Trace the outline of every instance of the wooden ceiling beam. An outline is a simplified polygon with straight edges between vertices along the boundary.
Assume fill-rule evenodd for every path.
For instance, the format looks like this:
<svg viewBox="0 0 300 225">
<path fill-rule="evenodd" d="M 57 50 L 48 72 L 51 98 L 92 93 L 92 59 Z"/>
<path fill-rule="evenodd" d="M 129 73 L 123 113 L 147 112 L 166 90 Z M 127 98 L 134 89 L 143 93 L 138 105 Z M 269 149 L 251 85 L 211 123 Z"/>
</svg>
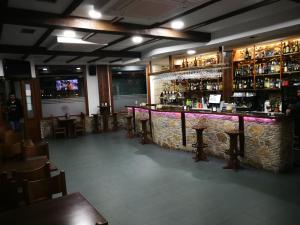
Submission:
<svg viewBox="0 0 300 225">
<path fill-rule="evenodd" d="M 79 59 L 83 57 L 84 56 L 77 56 L 71 59 L 66 61 L 66 63 L 70 63 Z"/>
<path fill-rule="evenodd" d="M 131 52 L 123 51 L 113 51 L 105 50 L 97 51 L 96 53 L 90 52 L 85 52 L 67 51 L 63 51 L 47 50 L 47 48 L 41 47 L 32 48 L 31 46 L 8 45 L 7 45 L 0 45 L 0 53 L 25 54 L 36 55 L 42 55 L 71 56 L 75 56 L 102 57 L 121 57 L 136 58 L 140 58 L 142 53 L 138 52 L 130 51 Z"/>
<path fill-rule="evenodd" d="M 91 63 L 95 62 L 104 58 L 107 58 L 104 56 L 100 57 L 99 57 L 95 59 L 87 61 L 87 63 Z"/>
<path fill-rule="evenodd" d="M 47 63 L 51 61 L 52 60 L 57 57 L 57 55 L 53 55 L 43 61 L 43 63 Z"/>
<path fill-rule="evenodd" d="M 112 63 L 117 62 L 122 60 L 122 58 L 120 58 L 113 60 L 109 61 L 109 63 Z"/>
<path fill-rule="evenodd" d="M 184 32 L 178 31 L 166 28 L 148 28 L 147 26 L 134 24 L 124 23 L 111 23 L 106 21 L 94 20 L 84 18 L 67 16 L 63 16 L 55 14 L 42 12 L 38 12 L 29 10 L 25 10 L 10 8 L 9 7 L 6 11 L 2 11 L 0 18 L 1 22 L 9 24 L 26 25 L 28 26 L 49 27 L 57 29 L 71 29 L 86 32 L 98 32 L 114 34 L 129 35 L 139 35 L 147 37 L 167 39 L 189 41 L 202 42 L 206 42 L 210 41 L 211 37 L 210 33 L 200 32 L 192 32 L 194 31 Z"/>
</svg>

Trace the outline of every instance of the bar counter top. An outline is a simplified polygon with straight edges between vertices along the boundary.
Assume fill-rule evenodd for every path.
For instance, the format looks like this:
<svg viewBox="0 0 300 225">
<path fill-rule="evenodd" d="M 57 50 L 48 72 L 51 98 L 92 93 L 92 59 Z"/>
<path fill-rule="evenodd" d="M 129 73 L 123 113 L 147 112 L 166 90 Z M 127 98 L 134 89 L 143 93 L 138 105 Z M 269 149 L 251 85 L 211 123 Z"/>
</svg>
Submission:
<svg viewBox="0 0 300 225">
<path fill-rule="evenodd" d="M 179 107 L 173 107 L 174 109 L 169 108 L 153 109 L 151 107 L 135 106 L 125 106 L 128 108 L 135 108 L 149 110 L 159 112 L 182 113 L 180 112 L 188 113 L 192 113 L 211 114 L 221 115 L 234 116 L 248 117 L 263 118 L 267 118 L 279 120 L 283 119 L 287 116 L 285 114 L 276 112 L 272 112 L 268 113 L 257 111 L 234 112 L 222 112 L 224 111 L 218 112 L 210 110 L 197 109 L 193 109 L 187 110 L 179 109 Z"/>
<path fill-rule="evenodd" d="M 184 110 L 177 108 L 169 108 L 155 109 L 150 107 L 136 106 L 126 106 L 129 114 L 133 114 L 134 128 L 136 132 L 141 131 L 141 126 L 140 119 L 144 118 L 149 119 L 148 128 L 149 134 L 149 138 L 152 138 L 153 142 L 169 150 L 177 150 L 190 152 L 194 152 L 193 144 L 196 142 L 196 132 L 191 128 L 195 125 L 201 125 L 207 127 L 204 133 L 204 142 L 208 146 L 205 150 L 209 155 L 227 159 L 228 156 L 225 154 L 225 150 L 229 149 L 229 138 L 226 132 L 232 130 L 238 130 L 243 132 L 239 137 L 240 149 L 239 154 L 242 162 L 255 167 L 276 172 L 283 171 L 291 166 L 292 162 L 293 136 L 294 125 L 292 118 L 280 113 L 246 112 L 214 112 L 206 110 Z"/>
</svg>

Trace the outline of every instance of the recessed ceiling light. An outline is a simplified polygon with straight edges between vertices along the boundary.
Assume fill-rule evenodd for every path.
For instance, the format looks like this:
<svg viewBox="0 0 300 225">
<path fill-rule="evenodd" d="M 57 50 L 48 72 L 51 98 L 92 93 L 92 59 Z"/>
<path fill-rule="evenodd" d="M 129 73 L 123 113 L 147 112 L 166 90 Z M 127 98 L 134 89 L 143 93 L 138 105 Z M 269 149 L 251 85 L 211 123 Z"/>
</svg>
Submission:
<svg viewBox="0 0 300 225">
<path fill-rule="evenodd" d="M 180 30 L 181 29 L 184 27 L 184 22 L 180 20 L 176 20 L 172 22 L 171 23 L 171 27 L 174 29 Z"/>
<path fill-rule="evenodd" d="M 74 31 L 72 30 L 65 30 L 63 33 L 64 36 L 67 37 L 74 38 L 76 35 Z"/>
<path fill-rule="evenodd" d="M 90 9 L 88 13 L 91 18 L 96 19 L 100 19 L 102 16 L 101 12 L 97 11 L 98 10 L 91 9 L 91 11 Z"/>
<path fill-rule="evenodd" d="M 76 70 L 81 70 L 81 67 L 77 67 Z"/>
<path fill-rule="evenodd" d="M 196 53 L 196 51 L 194 50 L 188 50 L 187 53 L 188 55 L 192 55 Z"/>
<path fill-rule="evenodd" d="M 44 71 L 48 71 L 48 68 L 47 67 L 43 67 L 42 70 Z"/>
<path fill-rule="evenodd" d="M 140 36 L 133 36 L 132 38 L 132 42 L 136 43 L 137 44 L 141 43 L 143 40 L 144 39 Z"/>
</svg>

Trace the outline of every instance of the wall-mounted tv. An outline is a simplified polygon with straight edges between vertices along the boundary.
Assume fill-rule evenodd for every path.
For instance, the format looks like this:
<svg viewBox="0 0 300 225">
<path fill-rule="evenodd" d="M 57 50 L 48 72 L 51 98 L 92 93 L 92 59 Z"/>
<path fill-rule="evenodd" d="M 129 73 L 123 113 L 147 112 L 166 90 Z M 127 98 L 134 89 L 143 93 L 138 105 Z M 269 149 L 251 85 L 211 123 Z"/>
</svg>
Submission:
<svg viewBox="0 0 300 225">
<path fill-rule="evenodd" d="M 31 72 L 30 63 L 27 61 L 16 60 L 10 59 L 3 59 L 3 66 L 4 74 L 5 78 L 27 78 L 31 78 Z"/>
<path fill-rule="evenodd" d="M 78 84 L 78 79 L 70 79 L 66 80 L 56 80 L 56 90 L 59 91 L 75 91 L 79 89 Z"/>
</svg>

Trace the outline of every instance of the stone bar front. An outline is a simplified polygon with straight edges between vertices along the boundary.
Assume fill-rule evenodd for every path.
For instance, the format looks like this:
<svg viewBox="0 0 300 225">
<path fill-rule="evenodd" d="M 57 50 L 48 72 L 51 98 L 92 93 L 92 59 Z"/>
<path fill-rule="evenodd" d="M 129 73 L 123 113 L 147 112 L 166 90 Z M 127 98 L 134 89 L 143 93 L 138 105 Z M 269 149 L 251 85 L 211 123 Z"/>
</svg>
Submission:
<svg viewBox="0 0 300 225">
<path fill-rule="evenodd" d="M 262 115 L 258 116 L 249 114 L 237 113 L 201 112 L 199 111 L 172 111 L 156 110 L 143 107 L 128 107 L 128 112 L 134 114 L 135 120 L 135 131 L 141 130 L 139 119 L 144 118 L 148 118 L 150 122 L 148 127 L 149 133 L 154 143 L 171 150 L 178 150 L 190 152 L 194 152 L 192 144 L 196 142 L 196 133 L 192 126 L 199 124 L 209 127 L 204 132 L 204 141 L 208 146 L 205 150 L 209 155 L 221 158 L 228 158 L 224 151 L 229 148 L 229 137 L 225 132 L 229 130 L 239 129 L 244 131 L 244 135 L 239 140 L 241 147 L 240 159 L 242 163 L 255 167 L 275 172 L 283 171 L 291 166 L 292 162 L 293 128 L 293 122 L 290 118 L 282 116 L 279 117 Z"/>
</svg>

